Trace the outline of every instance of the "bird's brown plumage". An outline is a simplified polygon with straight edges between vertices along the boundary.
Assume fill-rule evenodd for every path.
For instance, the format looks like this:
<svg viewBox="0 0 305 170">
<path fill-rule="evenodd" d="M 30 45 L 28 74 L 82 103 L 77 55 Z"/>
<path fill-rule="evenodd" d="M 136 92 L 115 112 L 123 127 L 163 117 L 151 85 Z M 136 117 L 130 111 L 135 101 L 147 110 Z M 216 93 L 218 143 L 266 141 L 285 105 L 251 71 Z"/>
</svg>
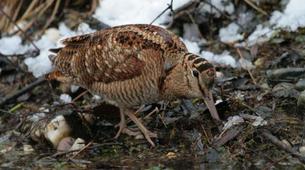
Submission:
<svg viewBox="0 0 305 170">
<path fill-rule="evenodd" d="M 188 52 L 183 42 L 174 34 L 162 28 L 151 25 L 139 24 L 135 25 L 127 25 L 119 26 L 99 31 L 94 33 L 77 36 L 62 40 L 63 48 L 49 50 L 57 54 L 52 58 L 55 68 L 55 76 L 59 74 L 72 82 L 85 88 L 94 93 L 102 95 L 107 101 L 116 105 L 121 108 L 121 112 L 128 112 L 131 108 L 144 104 L 156 102 L 160 100 L 171 100 L 174 98 L 184 97 L 188 98 L 199 97 L 203 95 L 201 88 L 200 81 L 204 88 L 209 88 L 213 83 L 215 72 L 214 67 L 204 59 Z"/>
</svg>

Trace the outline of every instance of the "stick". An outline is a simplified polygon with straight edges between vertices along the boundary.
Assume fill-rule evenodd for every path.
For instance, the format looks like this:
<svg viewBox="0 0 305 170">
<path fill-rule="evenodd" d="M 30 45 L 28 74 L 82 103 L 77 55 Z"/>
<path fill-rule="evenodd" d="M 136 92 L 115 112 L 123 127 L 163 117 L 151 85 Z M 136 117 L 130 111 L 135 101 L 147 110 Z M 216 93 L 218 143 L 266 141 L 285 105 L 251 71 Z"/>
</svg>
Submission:
<svg viewBox="0 0 305 170">
<path fill-rule="evenodd" d="M 262 9 L 255 5 L 254 3 L 249 0 L 244 0 L 246 3 L 259 12 L 266 16 L 268 16 L 267 12 L 266 12 Z"/>
<path fill-rule="evenodd" d="M 231 21 L 234 21 L 230 16 L 224 13 L 224 12 L 217 8 L 217 7 L 207 0 L 204 0 L 204 4 L 205 3 L 209 5 L 223 16 Z M 241 29 L 245 29 L 243 28 L 245 27 L 237 22 L 236 23 Z"/>
<path fill-rule="evenodd" d="M 168 10 L 170 9 L 172 13 L 173 11 L 174 13 L 173 8 L 173 0 L 171 0 L 171 3 L 167 5 L 169 6 L 161 12 L 149 25 L 151 25 L 161 16 Z"/>
<path fill-rule="evenodd" d="M 8 18 L 10 22 L 14 24 L 19 31 L 23 33 L 25 37 L 33 46 L 37 51 L 41 51 L 40 50 L 35 44 L 29 36 L 20 28 L 18 24 L 14 22 L 10 16 L 6 13 L 4 11 L 1 7 L 0 10 L 0 12 Z"/>
<path fill-rule="evenodd" d="M 257 85 L 256 81 L 250 69 L 248 68 L 246 69 L 252 80 L 255 85 Z M 244 59 L 244 58 L 239 48 L 236 48 L 237 52 L 242 59 Z"/>
<path fill-rule="evenodd" d="M 282 142 L 275 136 L 271 134 L 271 132 L 266 129 L 265 129 L 263 130 L 262 131 L 262 135 L 267 139 L 271 141 L 271 143 L 272 143 L 286 152 L 297 158 L 303 163 L 305 163 L 305 157 L 300 154 L 299 152 L 295 151 L 291 148 L 287 147 L 287 145 Z"/>
<path fill-rule="evenodd" d="M 24 87 L 18 91 L 12 93 L 1 99 L 0 100 L 0 106 L 4 105 L 5 104 L 9 101 L 15 99 L 20 96 L 31 90 L 35 87 L 47 81 L 44 79 L 46 78 L 42 77 L 38 79 Z"/>
</svg>

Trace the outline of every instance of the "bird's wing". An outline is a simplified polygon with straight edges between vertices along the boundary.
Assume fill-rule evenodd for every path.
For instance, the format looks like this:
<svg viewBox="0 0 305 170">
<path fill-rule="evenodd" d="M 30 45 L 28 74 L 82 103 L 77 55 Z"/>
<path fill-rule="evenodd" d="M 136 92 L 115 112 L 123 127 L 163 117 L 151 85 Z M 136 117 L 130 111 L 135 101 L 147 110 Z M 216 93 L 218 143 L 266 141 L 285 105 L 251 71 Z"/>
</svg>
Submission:
<svg viewBox="0 0 305 170">
<path fill-rule="evenodd" d="M 150 41 L 146 41 L 139 35 L 133 32 L 107 31 L 108 30 L 69 38 L 62 40 L 63 47 L 64 48 L 49 50 L 56 53 L 53 62 L 57 70 L 68 76 L 73 77 L 78 82 L 88 84 L 96 82 L 110 83 L 116 81 L 122 81 L 140 76 L 146 64 L 155 64 L 153 63 L 146 63 L 152 61 L 146 61 L 145 57 L 149 56 L 154 58 L 154 54 L 158 54 L 157 57 L 163 56 L 158 51 L 159 46 Z"/>
</svg>

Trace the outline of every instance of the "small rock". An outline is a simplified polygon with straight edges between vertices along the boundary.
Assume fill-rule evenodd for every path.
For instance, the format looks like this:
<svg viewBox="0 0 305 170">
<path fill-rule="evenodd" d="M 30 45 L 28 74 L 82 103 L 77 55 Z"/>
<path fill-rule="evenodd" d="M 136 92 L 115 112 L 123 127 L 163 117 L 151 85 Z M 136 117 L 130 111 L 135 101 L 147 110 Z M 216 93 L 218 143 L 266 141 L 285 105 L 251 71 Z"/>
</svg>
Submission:
<svg viewBox="0 0 305 170">
<path fill-rule="evenodd" d="M 305 68 L 279 68 L 281 69 L 268 70 L 267 73 L 267 77 L 269 81 L 273 82 L 286 80 L 287 81 L 293 81 L 297 80 L 301 78 L 305 78 Z"/>
<path fill-rule="evenodd" d="M 25 154 L 29 154 L 33 152 L 34 152 L 34 150 L 32 146 L 30 145 L 25 144 L 24 146 L 23 144 L 23 152 L 24 150 Z"/>
<path fill-rule="evenodd" d="M 5 146 L 5 148 L 1 149 L 0 152 L 2 154 L 4 154 L 10 151 L 15 147 L 12 146 Z"/>
<path fill-rule="evenodd" d="M 59 143 L 57 147 L 57 151 L 68 151 L 72 146 L 75 140 L 74 138 L 70 137 L 66 137 L 62 139 Z"/>
<path fill-rule="evenodd" d="M 285 139 L 281 140 L 281 142 L 285 144 L 288 148 L 292 148 L 292 147 L 289 141 Z"/>
<path fill-rule="evenodd" d="M 79 150 L 85 146 L 85 141 L 83 139 L 79 138 L 77 138 L 70 149 L 68 150 L 74 151 L 75 149 L 75 151 Z"/>
<path fill-rule="evenodd" d="M 296 83 L 295 88 L 300 91 L 301 91 L 305 90 L 305 79 L 301 79 Z"/>
<path fill-rule="evenodd" d="M 172 152 L 168 152 L 166 155 L 166 156 L 168 159 L 172 159 L 177 157 L 176 153 Z"/>
<path fill-rule="evenodd" d="M 259 106 L 254 109 L 256 109 L 256 113 L 263 118 L 268 118 L 272 117 L 272 113 L 273 113 L 272 109 L 266 106 Z"/>
<path fill-rule="evenodd" d="M 301 110 L 305 109 L 305 90 L 303 91 L 302 91 L 298 98 L 297 105 L 298 109 L 302 109 Z"/>
<path fill-rule="evenodd" d="M 296 97 L 300 94 L 299 93 L 295 88 L 294 90 L 294 85 L 290 83 L 281 83 L 277 84 L 272 90 L 272 93 L 274 97 L 282 97 L 286 98 L 289 97 L 294 98 L 298 98 Z"/>
<path fill-rule="evenodd" d="M 237 125 L 244 122 L 244 119 L 241 117 L 236 115 L 234 116 L 232 118 L 232 116 L 228 118 L 228 120 L 225 124 L 223 128 L 223 130 L 226 130 L 230 128 L 235 125 Z"/>
<path fill-rule="evenodd" d="M 259 59 L 255 60 L 254 65 L 259 68 L 262 68 L 266 62 L 266 59 L 264 57 L 260 57 L 262 58 L 257 58 Z"/>
<path fill-rule="evenodd" d="M 301 146 L 299 149 L 299 152 L 303 155 L 305 155 L 305 146 Z"/>
<path fill-rule="evenodd" d="M 267 121 L 266 121 L 261 117 L 258 116 L 252 124 L 252 125 L 256 127 L 259 126 L 263 126 L 267 125 Z"/>
</svg>

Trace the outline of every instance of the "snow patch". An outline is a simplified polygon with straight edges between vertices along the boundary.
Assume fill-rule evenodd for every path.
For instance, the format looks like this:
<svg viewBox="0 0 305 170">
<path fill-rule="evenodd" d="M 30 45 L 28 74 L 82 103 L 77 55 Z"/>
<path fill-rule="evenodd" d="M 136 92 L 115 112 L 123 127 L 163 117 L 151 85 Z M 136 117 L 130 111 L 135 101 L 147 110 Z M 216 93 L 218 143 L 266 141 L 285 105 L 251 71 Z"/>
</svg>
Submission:
<svg viewBox="0 0 305 170">
<path fill-rule="evenodd" d="M 249 47 L 257 43 L 262 43 L 268 41 L 276 30 L 277 29 L 284 29 L 290 31 L 295 31 L 300 27 L 305 27 L 305 1 L 291 0 L 290 0 L 287 5 L 284 11 L 285 12 L 275 11 L 273 12 L 271 17 L 269 21 L 270 26 L 265 26 L 265 27 L 260 24 L 258 25 L 257 26 L 256 30 L 249 36 L 247 42 Z"/>
<path fill-rule="evenodd" d="M 36 41 L 35 43 L 40 50 L 40 54 L 36 57 L 34 57 L 26 58 L 24 61 L 27 66 L 29 71 L 32 72 L 35 77 L 39 77 L 49 72 L 52 68 L 52 64 L 48 57 L 49 53 L 49 48 L 53 48 L 56 47 L 55 43 L 56 41 L 52 35 L 47 33 L 48 34 L 43 35 L 40 40 Z"/>
<path fill-rule="evenodd" d="M 26 52 L 28 48 L 28 46 L 20 44 L 22 43 L 21 37 L 16 35 L 9 37 L 4 37 L 0 39 L 0 53 L 7 55 L 14 54 L 18 54 Z"/>
<path fill-rule="evenodd" d="M 304 27 L 305 25 L 305 1 L 294 0 L 290 0 L 285 9 L 283 13 L 277 11 L 273 12 L 270 22 L 272 24 L 276 24 L 276 27 L 279 28 L 284 28 L 291 31 L 295 31 L 300 27 Z"/>
<path fill-rule="evenodd" d="M 237 66 L 237 63 L 235 59 L 230 55 L 228 51 L 225 51 L 221 54 L 215 54 L 209 51 L 202 51 L 200 54 L 202 57 L 213 63 L 222 65 L 226 66 L 230 66 L 234 68 L 238 67 Z"/>
<path fill-rule="evenodd" d="M 226 66 L 230 66 L 234 68 L 238 67 L 237 66 L 237 63 L 235 59 L 230 55 L 228 51 L 225 51 L 221 54 L 215 54 L 209 51 L 201 51 L 200 53 L 200 48 L 198 44 L 199 43 L 194 42 L 184 39 L 183 40 L 189 52 L 196 54 L 200 56 L 201 56 L 209 61 L 209 62 Z"/>
<path fill-rule="evenodd" d="M 75 93 L 80 87 L 76 85 L 71 85 L 70 87 L 70 91 L 73 93 Z"/>
<path fill-rule="evenodd" d="M 243 35 L 239 34 L 238 32 L 240 28 L 239 27 L 236 23 L 232 22 L 234 23 L 229 24 L 227 27 L 223 28 L 220 29 L 219 34 L 220 40 L 225 43 L 234 43 L 236 41 L 241 40 L 243 39 Z"/>
<path fill-rule="evenodd" d="M 123 0 L 101 0 L 100 5 L 95 12 L 94 17 L 107 24 L 111 26 L 114 26 L 128 24 L 148 24 L 152 22 L 163 10 L 167 8 L 171 1 L 172 0 L 127 0 L 129 1 Z M 166 23 L 171 22 L 170 10 L 168 10 L 153 23 L 156 25 L 161 25 Z M 190 1 L 191 0 L 174 0 L 173 5 L 173 9 L 175 9 Z"/>
<path fill-rule="evenodd" d="M 63 103 L 68 104 L 66 103 L 71 103 L 72 101 L 72 99 L 70 95 L 66 94 L 62 94 L 60 95 L 60 99 Z"/>
<path fill-rule="evenodd" d="M 182 39 L 182 40 L 186 46 L 189 52 L 191 52 L 191 53 L 199 55 L 200 54 L 200 50 L 199 46 L 197 42 L 190 41 L 186 39 Z"/>
<path fill-rule="evenodd" d="M 45 33 L 39 40 L 34 42 L 40 50 L 40 54 L 36 57 L 31 57 L 24 60 L 24 61 L 27 66 L 29 71 L 32 72 L 35 77 L 39 77 L 45 75 L 43 74 L 49 73 L 52 69 L 52 64 L 48 56 L 50 53 L 48 49 L 62 46 L 59 41 L 62 39 L 75 35 L 78 35 L 95 31 L 89 27 L 89 25 L 84 23 L 80 24 L 77 31 L 73 31 L 67 27 L 64 23 L 60 23 L 59 25 L 59 29 L 53 28 L 48 29 Z"/>
<path fill-rule="evenodd" d="M 203 2 L 203 4 L 201 8 L 201 12 L 206 13 L 215 14 L 215 17 L 219 18 L 222 14 L 219 12 L 229 13 L 227 14 L 232 14 L 235 10 L 233 3 L 229 0 L 211 0 L 213 1 L 209 1 L 209 3 Z"/>
<path fill-rule="evenodd" d="M 274 32 L 274 30 L 272 30 L 268 27 L 264 27 L 264 26 L 260 24 L 256 26 L 256 30 L 248 37 L 247 42 L 248 46 L 253 46 L 253 45 L 262 43 L 268 41 L 270 39 Z"/>
</svg>

